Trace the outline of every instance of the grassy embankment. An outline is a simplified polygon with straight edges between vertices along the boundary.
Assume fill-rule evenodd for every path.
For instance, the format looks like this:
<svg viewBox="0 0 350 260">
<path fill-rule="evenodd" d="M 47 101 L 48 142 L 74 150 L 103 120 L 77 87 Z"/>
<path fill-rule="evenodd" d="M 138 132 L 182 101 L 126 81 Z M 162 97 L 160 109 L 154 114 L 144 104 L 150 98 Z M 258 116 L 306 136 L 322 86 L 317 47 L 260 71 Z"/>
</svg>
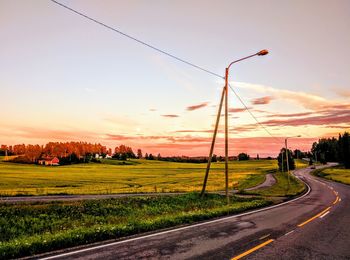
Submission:
<svg viewBox="0 0 350 260">
<path fill-rule="evenodd" d="M 268 205 L 272 202 L 257 198 L 231 198 L 231 203 L 227 206 L 225 197 L 213 194 L 207 194 L 204 200 L 200 199 L 198 194 L 189 193 L 184 195 L 156 197 L 136 197 L 112 199 L 65 202 L 7 204 L 0 204 L 0 258 L 13 258 L 35 254 L 52 250 L 85 244 L 108 239 L 118 238 L 129 235 L 173 226 L 181 224 L 185 224 L 220 216 L 244 211 L 250 209 Z"/>
<path fill-rule="evenodd" d="M 314 171 L 313 174 L 319 177 L 325 178 L 330 180 L 346 184 L 350 185 L 350 169 L 346 169 L 340 166 L 336 166 L 338 167 L 334 167 L 323 169 L 319 169 Z"/>
<path fill-rule="evenodd" d="M 241 195 L 242 194 L 261 195 L 267 197 L 292 197 L 303 193 L 305 189 L 305 185 L 299 180 L 292 175 L 289 176 L 289 186 L 288 183 L 288 176 L 286 172 L 283 173 L 278 171 L 277 169 L 273 169 L 270 173 L 274 174 L 277 182 L 273 186 L 266 188 L 257 190 L 247 191 L 240 191 Z M 304 168 L 308 166 L 307 162 L 300 160 L 296 160 L 296 169 Z"/>
<path fill-rule="evenodd" d="M 34 165 L 17 164 L 13 163 L 0 161 L 0 196 L 37 195 L 70 194 L 105 194 L 128 193 L 163 192 L 192 192 L 201 190 L 206 164 L 178 163 L 157 161 L 135 160 L 127 161 L 124 166 L 123 162 L 112 160 L 103 160 L 103 163 L 95 163 L 71 165 L 67 166 L 49 167 Z M 238 161 L 230 162 L 229 169 L 230 189 L 237 181 L 240 189 L 254 186 L 264 181 L 266 173 L 272 171 L 276 168 L 276 161 L 272 160 L 261 160 L 257 161 Z M 207 191 L 213 191 L 224 190 L 224 163 L 213 163 L 209 177 Z"/>
</svg>

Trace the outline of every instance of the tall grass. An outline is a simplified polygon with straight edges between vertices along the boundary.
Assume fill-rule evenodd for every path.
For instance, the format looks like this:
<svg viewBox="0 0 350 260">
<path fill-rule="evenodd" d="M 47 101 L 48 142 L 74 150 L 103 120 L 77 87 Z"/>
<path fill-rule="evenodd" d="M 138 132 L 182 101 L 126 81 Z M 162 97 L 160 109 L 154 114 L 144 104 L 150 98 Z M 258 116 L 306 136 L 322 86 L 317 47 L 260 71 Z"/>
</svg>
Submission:
<svg viewBox="0 0 350 260">
<path fill-rule="evenodd" d="M 288 180 L 288 176 L 286 172 L 281 172 L 277 171 L 273 174 L 276 179 L 276 183 L 270 187 L 263 188 L 255 190 L 249 191 L 242 191 L 239 193 L 246 194 L 259 195 L 263 196 L 272 197 L 292 197 L 300 194 L 304 192 L 306 188 L 306 187 L 302 182 L 292 175 L 289 176 L 289 182 Z"/>
<path fill-rule="evenodd" d="M 13 258 L 30 255 L 57 249 L 109 239 L 118 238 L 125 236 L 172 226 L 189 223 L 229 214 L 236 213 L 249 209 L 265 206 L 272 202 L 256 198 L 231 198 L 231 204 L 226 205 L 226 198 L 219 195 L 209 194 L 202 200 L 198 194 L 191 193 L 184 195 L 157 197 L 137 197 L 84 201 L 17 204 L 0 204 L 0 258 Z"/>
<path fill-rule="evenodd" d="M 312 173 L 315 175 L 321 177 L 338 182 L 350 185 L 350 169 L 346 169 L 340 166 L 336 167 L 331 167 L 333 168 L 320 169 L 316 170 Z"/>
</svg>

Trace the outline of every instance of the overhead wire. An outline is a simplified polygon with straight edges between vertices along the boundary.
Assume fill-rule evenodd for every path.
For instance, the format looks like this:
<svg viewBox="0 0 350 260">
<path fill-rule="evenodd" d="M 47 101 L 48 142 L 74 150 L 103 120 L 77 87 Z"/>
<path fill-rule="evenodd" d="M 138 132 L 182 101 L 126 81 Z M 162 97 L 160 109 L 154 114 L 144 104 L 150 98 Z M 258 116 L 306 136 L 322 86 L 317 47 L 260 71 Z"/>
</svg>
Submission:
<svg viewBox="0 0 350 260">
<path fill-rule="evenodd" d="M 49 0 L 56 4 L 72 12 L 106 28 L 143 45 L 165 55 L 174 59 L 181 62 L 198 69 L 202 71 L 217 77 L 224 79 L 224 77 L 218 74 L 200 66 L 188 61 L 168 52 L 161 49 L 153 45 L 143 41 L 135 37 L 123 32 L 120 30 L 110 26 L 91 17 L 70 7 L 55 0 Z M 256 122 L 272 137 L 276 140 L 278 140 L 278 138 L 272 135 L 268 129 L 258 120 L 235 90 L 234 90 L 230 84 L 229 85 L 231 90 L 242 104 L 247 111 Z"/>
<path fill-rule="evenodd" d="M 272 137 L 277 141 L 280 141 L 277 137 L 273 136 L 269 130 L 261 123 L 251 111 L 249 108 L 238 94 L 230 84 L 228 84 L 231 90 L 235 95 L 238 99 L 243 105 L 246 110 L 257 123 L 259 125 Z"/>
<path fill-rule="evenodd" d="M 150 48 L 156 51 L 175 59 L 186 64 L 213 75 L 218 77 L 223 78 L 223 76 L 190 62 L 178 57 L 155 46 L 145 42 L 135 37 L 121 31 L 120 30 L 110 26 L 91 17 L 78 11 L 55 0 L 50 0 L 53 2 L 58 5 L 67 9 L 83 17 L 100 25 L 104 27 L 120 34 L 130 39 Z"/>
</svg>

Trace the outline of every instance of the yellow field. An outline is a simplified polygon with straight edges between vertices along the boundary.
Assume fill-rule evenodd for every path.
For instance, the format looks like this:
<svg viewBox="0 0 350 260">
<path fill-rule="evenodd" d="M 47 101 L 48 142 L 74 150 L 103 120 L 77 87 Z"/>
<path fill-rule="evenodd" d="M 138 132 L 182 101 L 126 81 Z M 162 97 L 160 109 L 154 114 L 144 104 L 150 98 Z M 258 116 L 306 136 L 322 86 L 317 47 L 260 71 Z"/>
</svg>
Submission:
<svg viewBox="0 0 350 260">
<path fill-rule="evenodd" d="M 34 165 L 17 164 L 0 161 L 0 196 L 28 195 L 65 194 L 101 194 L 124 193 L 161 192 L 177 192 L 200 191 L 204 175 L 206 164 L 179 163 L 156 161 L 137 160 L 129 161 L 133 165 L 115 165 L 120 161 L 104 160 L 102 164 L 95 163 L 53 167 Z M 239 188 L 244 188 L 256 185 L 264 181 L 264 177 L 267 172 L 277 168 L 277 163 L 273 160 L 260 160 L 258 161 L 240 161 L 230 162 L 229 167 L 230 189 L 238 182 Z M 211 191 L 224 190 L 224 163 L 213 163 L 208 182 L 207 190 Z"/>
<path fill-rule="evenodd" d="M 321 172 L 320 176 L 324 177 L 328 179 L 347 184 L 350 184 L 350 169 L 338 168 L 327 168 Z"/>
</svg>

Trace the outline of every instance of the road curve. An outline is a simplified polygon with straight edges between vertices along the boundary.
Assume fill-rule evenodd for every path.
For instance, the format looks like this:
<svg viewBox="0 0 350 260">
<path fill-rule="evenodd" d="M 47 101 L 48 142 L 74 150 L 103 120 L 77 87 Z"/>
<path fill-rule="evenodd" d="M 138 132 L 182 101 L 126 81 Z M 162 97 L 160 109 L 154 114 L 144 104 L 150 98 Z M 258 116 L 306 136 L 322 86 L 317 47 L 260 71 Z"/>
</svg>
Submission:
<svg viewBox="0 0 350 260">
<path fill-rule="evenodd" d="M 298 199 L 264 210 L 257 210 L 253 213 L 238 215 L 205 222 L 189 226 L 114 242 L 85 248 L 68 250 L 63 253 L 41 256 L 41 259 L 165 259 L 238 259 L 242 257 L 246 259 L 350 259 L 350 209 L 349 205 L 350 195 L 350 187 L 342 184 L 325 181 L 309 175 L 311 169 L 307 168 L 295 171 L 295 175 L 307 183 L 311 189 L 309 193 Z"/>
<path fill-rule="evenodd" d="M 270 174 L 266 174 L 265 181 L 262 183 L 256 186 L 250 188 L 244 189 L 247 191 L 255 190 L 265 188 L 272 186 L 276 183 L 276 180 L 274 176 L 272 175 L 274 174 L 268 173 Z"/>
</svg>

